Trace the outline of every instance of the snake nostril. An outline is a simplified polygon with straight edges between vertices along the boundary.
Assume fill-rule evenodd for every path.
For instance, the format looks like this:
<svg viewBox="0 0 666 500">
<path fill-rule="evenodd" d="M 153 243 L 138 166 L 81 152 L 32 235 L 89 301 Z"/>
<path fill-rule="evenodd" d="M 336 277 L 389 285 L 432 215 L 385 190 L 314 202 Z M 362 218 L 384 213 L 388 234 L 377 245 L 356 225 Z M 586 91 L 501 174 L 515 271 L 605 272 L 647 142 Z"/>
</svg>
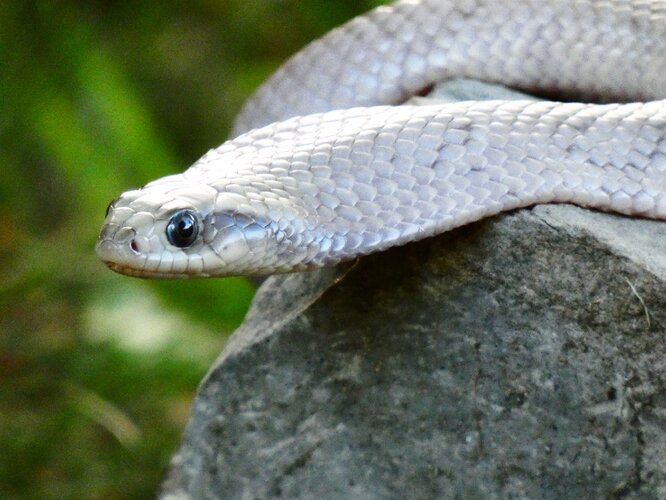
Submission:
<svg viewBox="0 0 666 500">
<path fill-rule="evenodd" d="M 132 239 L 130 243 L 130 247 L 133 252 L 137 254 L 139 254 L 139 248 L 137 243 L 135 239 Z"/>
</svg>

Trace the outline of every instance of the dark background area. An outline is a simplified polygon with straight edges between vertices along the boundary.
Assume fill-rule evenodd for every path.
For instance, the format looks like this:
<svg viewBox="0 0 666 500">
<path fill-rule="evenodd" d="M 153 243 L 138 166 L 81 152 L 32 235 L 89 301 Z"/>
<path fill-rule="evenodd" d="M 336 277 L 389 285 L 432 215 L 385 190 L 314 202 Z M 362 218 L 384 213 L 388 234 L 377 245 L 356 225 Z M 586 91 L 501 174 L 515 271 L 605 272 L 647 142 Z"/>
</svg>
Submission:
<svg viewBox="0 0 666 500">
<path fill-rule="evenodd" d="M 255 87 L 290 54 L 324 32 L 383 1 L 281 0 L 231 0 L 178 2 L 75 2 L 6 0 L 0 3 L 0 354 L 0 498 L 152 498 L 169 459 L 177 447 L 196 386 L 247 309 L 254 287 L 242 278 L 181 281 L 143 281 L 114 274 L 95 258 L 93 247 L 108 202 L 123 191 L 185 168 L 227 136 L 232 118 Z"/>
</svg>

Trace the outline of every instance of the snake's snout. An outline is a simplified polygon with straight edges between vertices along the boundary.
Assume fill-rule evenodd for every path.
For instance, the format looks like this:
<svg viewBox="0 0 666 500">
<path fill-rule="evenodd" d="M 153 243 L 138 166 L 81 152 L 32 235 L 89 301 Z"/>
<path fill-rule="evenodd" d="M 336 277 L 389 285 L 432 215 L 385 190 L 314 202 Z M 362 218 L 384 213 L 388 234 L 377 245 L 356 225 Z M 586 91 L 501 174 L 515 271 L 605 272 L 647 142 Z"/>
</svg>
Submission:
<svg viewBox="0 0 666 500">
<path fill-rule="evenodd" d="M 104 242 L 115 243 L 119 245 L 131 244 L 136 235 L 136 231 L 132 228 L 128 227 L 120 227 L 114 224 L 105 224 L 102 229 L 98 238 L 98 244 Z"/>
<path fill-rule="evenodd" d="M 106 239 L 101 239 L 96 242 L 95 250 L 98 257 L 107 264 L 116 260 L 118 255 L 118 245 L 114 242 L 110 240 Z"/>
<path fill-rule="evenodd" d="M 113 224 L 105 224 L 101 231 L 95 246 L 95 250 L 98 257 L 111 268 L 122 272 L 126 269 L 131 259 L 139 254 L 137 242 L 135 238 L 136 232 L 134 229 L 126 227 L 119 227 Z"/>
</svg>

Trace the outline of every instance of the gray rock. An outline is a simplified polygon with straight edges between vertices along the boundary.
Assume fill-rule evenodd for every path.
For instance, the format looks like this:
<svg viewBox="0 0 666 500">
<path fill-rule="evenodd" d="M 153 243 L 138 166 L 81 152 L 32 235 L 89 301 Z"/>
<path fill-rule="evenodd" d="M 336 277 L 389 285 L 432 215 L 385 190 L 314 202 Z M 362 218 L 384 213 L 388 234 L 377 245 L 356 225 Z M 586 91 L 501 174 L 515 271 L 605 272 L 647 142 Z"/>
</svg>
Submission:
<svg viewBox="0 0 666 500">
<path fill-rule="evenodd" d="M 183 440 L 163 486 L 162 498 L 613 498 L 666 498 L 666 224 L 599 213 L 570 206 L 547 205 L 495 217 L 419 243 L 373 255 L 334 269 L 272 277 L 262 285 L 246 318 L 200 386 Z"/>
</svg>

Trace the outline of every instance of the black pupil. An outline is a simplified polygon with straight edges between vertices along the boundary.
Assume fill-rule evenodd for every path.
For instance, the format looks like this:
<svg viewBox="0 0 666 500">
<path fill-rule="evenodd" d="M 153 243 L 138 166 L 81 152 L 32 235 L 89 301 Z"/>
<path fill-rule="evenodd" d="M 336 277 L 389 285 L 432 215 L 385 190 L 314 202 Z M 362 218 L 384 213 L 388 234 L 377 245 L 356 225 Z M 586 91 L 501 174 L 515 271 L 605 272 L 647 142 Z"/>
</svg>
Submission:
<svg viewBox="0 0 666 500">
<path fill-rule="evenodd" d="M 166 230 L 166 235 L 169 242 L 175 246 L 182 248 L 192 245 L 196 239 L 198 231 L 197 219 L 195 214 L 188 210 L 181 210 L 173 215 L 168 224 Z"/>
<path fill-rule="evenodd" d="M 178 224 L 178 231 L 181 237 L 187 238 L 191 236 L 194 230 L 194 225 L 192 220 L 190 218 L 181 220 Z"/>
</svg>

